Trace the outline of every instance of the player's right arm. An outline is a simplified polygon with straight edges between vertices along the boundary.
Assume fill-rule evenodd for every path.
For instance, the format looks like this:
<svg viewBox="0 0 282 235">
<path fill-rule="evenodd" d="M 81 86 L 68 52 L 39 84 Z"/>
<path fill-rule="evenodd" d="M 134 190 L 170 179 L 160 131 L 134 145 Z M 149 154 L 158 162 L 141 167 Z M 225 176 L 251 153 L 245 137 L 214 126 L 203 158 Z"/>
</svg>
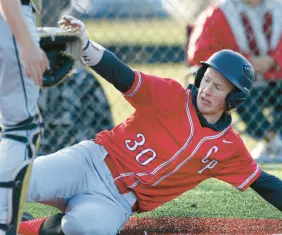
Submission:
<svg viewBox="0 0 282 235">
<path fill-rule="evenodd" d="M 135 79 L 135 75 L 133 71 L 129 67 L 123 63 L 112 53 L 100 45 L 94 42 L 89 40 L 87 35 L 86 28 L 83 22 L 71 16 L 63 16 L 61 20 L 58 23 L 62 29 L 73 32 L 79 31 L 82 39 L 82 45 L 83 49 L 82 58 L 83 62 L 90 67 L 96 72 L 109 82 L 115 86 L 120 92 L 125 93 L 130 89 L 133 84 Z"/>
<path fill-rule="evenodd" d="M 134 71 L 118 59 L 114 54 L 95 42 L 89 40 L 87 34 L 85 26 L 83 22 L 71 16 L 63 16 L 61 20 L 58 23 L 62 29 L 72 32 L 76 32 L 79 31 L 82 39 L 82 46 L 83 48 L 82 59 L 86 65 L 92 68 L 92 69 L 117 88 L 134 107 L 142 105 L 143 106 L 152 106 L 156 109 L 162 110 L 174 107 L 173 103 L 177 100 L 183 90 L 184 90 L 180 84 L 170 79 L 165 79 L 150 75 Z"/>
<path fill-rule="evenodd" d="M 10 28 L 14 35 L 19 48 L 19 53 L 20 57 L 26 76 L 32 78 L 36 84 L 41 85 L 42 83 L 42 75 L 45 70 L 49 68 L 49 62 L 47 57 L 44 51 L 34 42 L 30 33 L 24 17 L 18 0 L 0 0 L 0 9 L 1 13 L 4 18 L 9 24 Z"/>
</svg>

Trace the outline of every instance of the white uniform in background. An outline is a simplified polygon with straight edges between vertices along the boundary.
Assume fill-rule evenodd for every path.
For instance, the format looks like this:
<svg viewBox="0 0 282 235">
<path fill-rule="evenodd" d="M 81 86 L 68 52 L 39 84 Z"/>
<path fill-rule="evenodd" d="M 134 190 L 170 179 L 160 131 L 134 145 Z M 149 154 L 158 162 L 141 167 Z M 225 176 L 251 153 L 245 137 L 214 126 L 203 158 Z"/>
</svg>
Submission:
<svg viewBox="0 0 282 235">
<path fill-rule="evenodd" d="M 38 144 L 41 130 L 40 125 L 40 120 L 37 105 L 37 101 L 39 94 L 39 88 L 32 79 L 26 77 L 21 64 L 17 44 L 9 25 L 0 13 L 0 26 L 1 30 L 0 39 L 0 121 L 1 127 L 0 158 L 0 224 L 5 227 L 5 225 L 13 224 L 13 221 L 18 220 L 22 213 L 14 214 L 12 212 L 13 208 L 18 207 L 21 209 L 24 202 L 23 196 L 27 185 L 27 181 L 30 169 L 31 164 L 33 159 L 36 155 L 36 145 Z M 31 3 L 22 5 L 22 10 L 33 40 L 39 44 L 39 38 L 37 31 L 36 17 L 33 13 L 34 8 L 32 7 Z M 23 187 L 16 189 L 11 187 L 14 181 L 23 182 Z M 13 232 L 5 232 L 0 229 L 0 234 L 16 234 L 16 230 L 14 227 Z"/>
</svg>

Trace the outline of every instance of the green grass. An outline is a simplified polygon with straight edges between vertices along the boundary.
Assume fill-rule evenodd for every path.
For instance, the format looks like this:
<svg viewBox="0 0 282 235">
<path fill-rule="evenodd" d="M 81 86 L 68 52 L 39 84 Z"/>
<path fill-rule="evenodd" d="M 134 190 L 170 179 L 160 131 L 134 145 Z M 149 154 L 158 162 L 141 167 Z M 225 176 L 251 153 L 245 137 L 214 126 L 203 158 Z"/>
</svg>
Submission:
<svg viewBox="0 0 282 235">
<path fill-rule="evenodd" d="M 186 24 L 183 20 L 181 21 L 161 19 L 157 20 L 156 19 L 152 20 L 147 20 L 125 21 L 117 20 L 111 21 L 107 20 L 95 21 L 86 21 L 85 23 L 88 30 L 89 36 L 92 39 L 104 46 L 109 45 L 133 45 L 137 44 L 146 45 L 185 45 L 185 28 Z"/>
<path fill-rule="evenodd" d="M 251 189 L 248 189 L 242 193 L 231 186 L 225 183 L 215 179 L 209 179 L 199 185 L 194 189 L 187 192 L 178 198 L 162 206 L 151 212 L 143 213 L 136 216 L 141 217 L 150 217 L 173 216 L 179 217 L 182 216 L 188 217 L 235 218 L 272 218 L 281 219 L 281 212 L 271 205 L 267 203 Z M 26 211 L 31 212 L 36 217 L 50 216 L 58 211 L 48 206 L 32 203 L 26 203 Z M 281 164 L 279 165 L 267 165 L 262 168 L 268 172 L 282 178 Z"/>
</svg>

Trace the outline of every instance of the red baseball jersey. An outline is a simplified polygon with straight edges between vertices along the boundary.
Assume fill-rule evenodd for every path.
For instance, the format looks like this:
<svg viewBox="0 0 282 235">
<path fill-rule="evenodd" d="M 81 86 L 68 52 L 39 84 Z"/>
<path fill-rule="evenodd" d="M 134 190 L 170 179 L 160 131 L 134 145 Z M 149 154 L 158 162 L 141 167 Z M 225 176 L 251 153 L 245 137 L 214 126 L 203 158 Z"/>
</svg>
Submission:
<svg viewBox="0 0 282 235">
<path fill-rule="evenodd" d="M 149 211 L 175 198 L 193 188 L 206 179 L 213 177 L 231 184 L 240 190 L 245 190 L 260 175 L 261 171 L 258 165 L 250 155 L 238 134 L 229 126 L 221 132 L 202 126 L 199 120 L 194 106 L 192 102 L 192 90 L 183 88 L 179 83 L 171 79 L 167 79 L 135 72 L 135 80 L 130 90 L 123 95 L 135 109 L 134 113 L 126 120 L 110 131 L 103 131 L 97 134 L 95 142 L 104 146 L 116 168 L 115 181 L 119 187 L 124 185 L 135 192 L 137 197 L 140 212 Z"/>
</svg>

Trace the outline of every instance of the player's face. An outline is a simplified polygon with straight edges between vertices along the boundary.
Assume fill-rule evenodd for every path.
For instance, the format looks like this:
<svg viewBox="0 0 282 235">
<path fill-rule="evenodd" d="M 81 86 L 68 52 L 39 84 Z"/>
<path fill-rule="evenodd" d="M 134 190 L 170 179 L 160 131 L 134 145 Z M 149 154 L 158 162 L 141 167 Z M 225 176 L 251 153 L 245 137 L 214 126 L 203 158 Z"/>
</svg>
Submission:
<svg viewBox="0 0 282 235">
<path fill-rule="evenodd" d="M 226 97 L 231 91 L 234 87 L 225 77 L 212 67 L 209 67 L 206 71 L 203 77 L 200 85 L 198 94 L 197 99 L 197 105 L 199 110 L 202 114 L 207 120 L 207 121 L 211 123 L 215 123 L 226 109 L 226 100 L 225 102 Z"/>
</svg>

